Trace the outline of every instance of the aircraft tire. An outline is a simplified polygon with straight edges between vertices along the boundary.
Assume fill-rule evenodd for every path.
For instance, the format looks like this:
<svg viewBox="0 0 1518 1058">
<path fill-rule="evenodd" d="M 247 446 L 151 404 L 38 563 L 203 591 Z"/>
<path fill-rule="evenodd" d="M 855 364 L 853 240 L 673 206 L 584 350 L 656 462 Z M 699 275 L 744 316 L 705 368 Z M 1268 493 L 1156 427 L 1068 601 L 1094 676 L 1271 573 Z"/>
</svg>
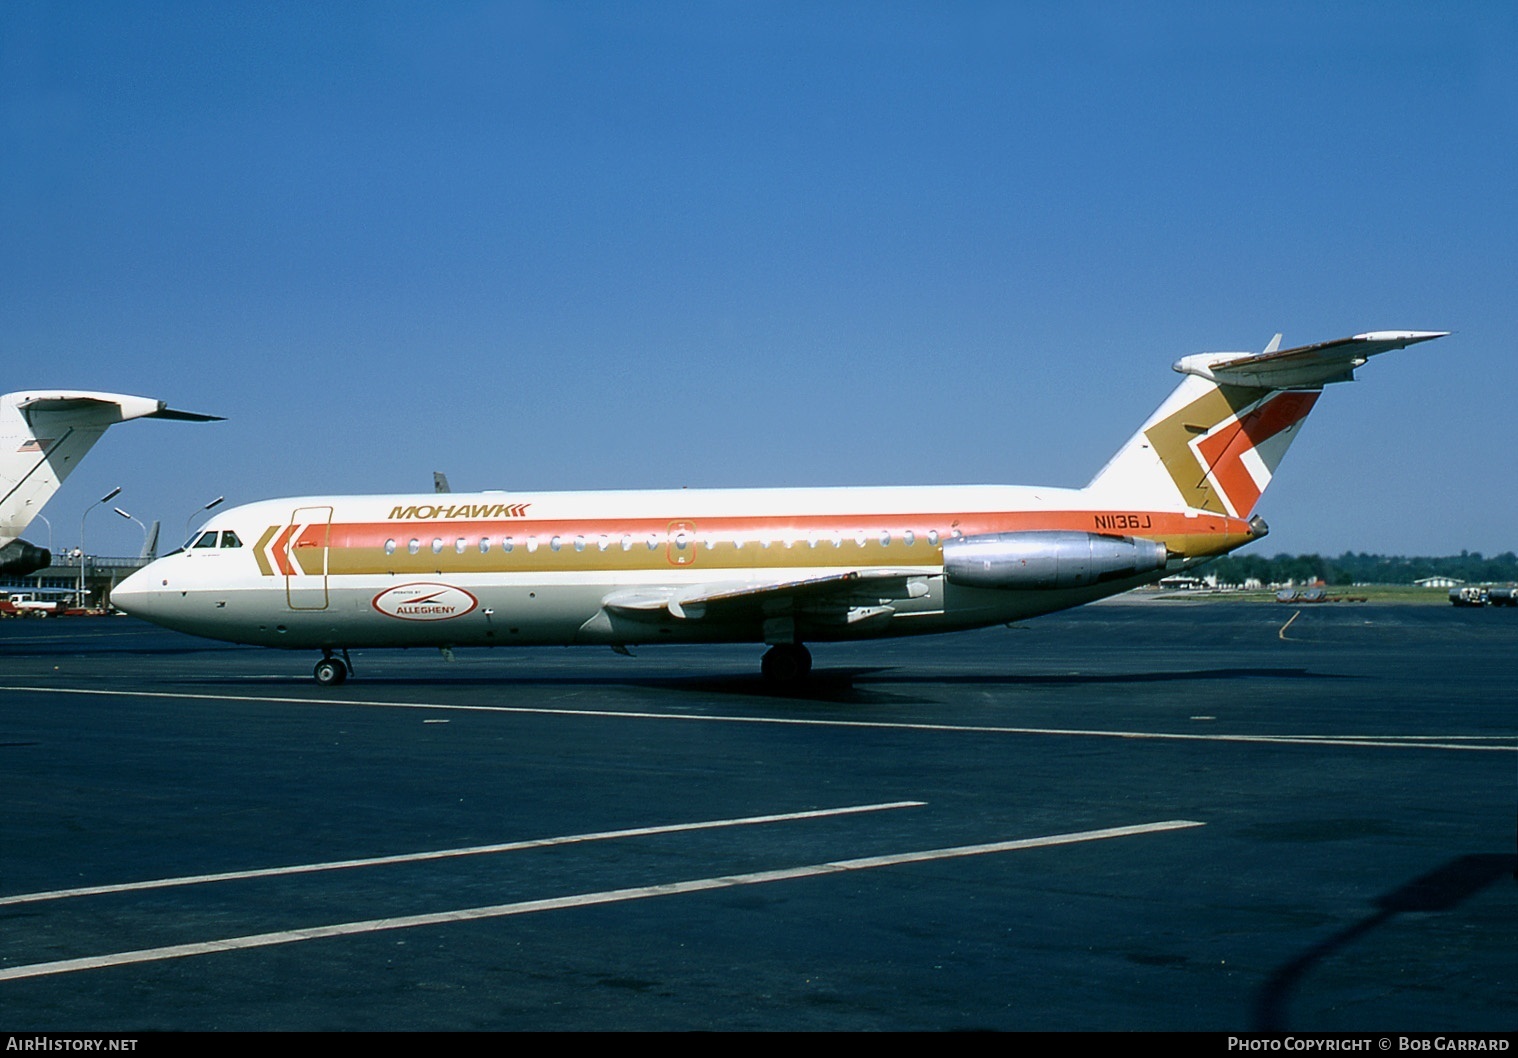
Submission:
<svg viewBox="0 0 1518 1058">
<path fill-rule="evenodd" d="M 347 668 L 342 661 L 335 658 L 325 658 L 315 664 L 314 677 L 319 684 L 327 687 L 338 686 L 344 683 L 348 674 Z"/>
<path fill-rule="evenodd" d="M 761 672 L 767 682 L 780 686 L 791 686 L 805 681 L 810 674 L 812 663 L 810 651 L 803 644 L 778 644 L 767 651 L 761 660 Z"/>
</svg>

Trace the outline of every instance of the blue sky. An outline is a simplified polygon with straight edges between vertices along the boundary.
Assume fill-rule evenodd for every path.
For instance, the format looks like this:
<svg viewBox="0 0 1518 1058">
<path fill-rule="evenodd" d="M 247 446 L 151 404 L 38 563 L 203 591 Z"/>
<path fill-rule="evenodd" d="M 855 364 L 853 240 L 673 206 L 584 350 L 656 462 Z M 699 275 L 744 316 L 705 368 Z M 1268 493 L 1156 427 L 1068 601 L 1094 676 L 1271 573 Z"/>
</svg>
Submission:
<svg viewBox="0 0 1518 1058">
<path fill-rule="evenodd" d="M 201 502 L 318 493 L 425 491 L 441 469 L 457 490 L 968 483 L 1083 484 L 1179 380 L 1168 365 L 1189 352 L 1262 348 L 1276 330 L 1292 345 L 1385 328 L 1455 330 L 1453 338 L 1384 356 L 1324 397 L 1259 508 L 1275 530 L 1257 551 L 1499 552 L 1517 548 L 1518 10 L 1508 4 L 1140 4 L 56 3 L 10 0 L 0 7 L 0 341 L 8 390 L 52 386 L 137 392 L 229 418 L 221 424 L 134 423 L 112 430 L 48 507 L 55 547 L 72 546 L 84 507 L 119 483 L 121 506 L 175 538 Z M 90 516 L 90 550 L 135 552 L 139 528 L 101 511 Z"/>
</svg>

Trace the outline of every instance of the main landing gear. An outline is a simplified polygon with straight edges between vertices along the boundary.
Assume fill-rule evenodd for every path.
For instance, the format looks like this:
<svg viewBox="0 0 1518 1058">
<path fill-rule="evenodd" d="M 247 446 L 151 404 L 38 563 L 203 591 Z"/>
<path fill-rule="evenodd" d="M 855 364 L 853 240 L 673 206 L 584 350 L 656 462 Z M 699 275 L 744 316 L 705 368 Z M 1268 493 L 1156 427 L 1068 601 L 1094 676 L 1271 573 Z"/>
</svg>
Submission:
<svg viewBox="0 0 1518 1058">
<path fill-rule="evenodd" d="M 335 687 L 344 683 L 352 670 L 352 663 L 345 648 L 342 659 L 335 658 L 331 649 L 323 649 L 324 658 L 314 667 L 314 677 L 319 684 L 325 687 Z"/>
<path fill-rule="evenodd" d="M 810 651 L 801 643 L 786 643 L 773 646 L 764 655 L 761 662 L 761 671 L 765 680 L 773 685 L 787 687 L 804 682 L 810 674 L 812 663 Z"/>
</svg>

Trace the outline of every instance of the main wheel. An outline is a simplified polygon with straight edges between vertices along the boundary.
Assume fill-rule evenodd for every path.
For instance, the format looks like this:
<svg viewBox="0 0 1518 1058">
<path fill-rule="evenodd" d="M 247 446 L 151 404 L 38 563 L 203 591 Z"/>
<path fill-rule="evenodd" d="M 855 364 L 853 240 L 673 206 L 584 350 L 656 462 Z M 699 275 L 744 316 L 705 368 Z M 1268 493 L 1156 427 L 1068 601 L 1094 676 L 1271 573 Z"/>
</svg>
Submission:
<svg viewBox="0 0 1518 1058">
<path fill-rule="evenodd" d="M 349 671 L 341 660 L 334 658 L 324 658 L 315 665 L 314 674 L 316 681 L 323 686 L 338 686 L 345 682 Z"/>
<path fill-rule="evenodd" d="M 803 644 L 780 644 L 772 647 L 763 657 L 761 663 L 761 671 L 766 681 L 779 686 L 789 686 L 797 684 L 805 680 L 811 672 L 812 658 L 808 649 Z"/>
</svg>

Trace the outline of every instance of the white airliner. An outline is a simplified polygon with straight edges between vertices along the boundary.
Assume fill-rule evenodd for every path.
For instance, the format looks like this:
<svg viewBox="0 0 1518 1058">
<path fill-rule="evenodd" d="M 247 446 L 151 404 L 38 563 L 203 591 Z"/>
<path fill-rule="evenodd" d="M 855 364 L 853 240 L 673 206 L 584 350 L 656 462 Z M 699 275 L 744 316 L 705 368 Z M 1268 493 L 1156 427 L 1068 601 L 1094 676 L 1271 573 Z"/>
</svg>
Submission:
<svg viewBox="0 0 1518 1058">
<path fill-rule="evenodd" d="M 314 676 L 321 684 L 340 684 L 351 671 L 350 647 L 600 644 L 619 649 L 655 642 L 763 642 L 763 674 L 779 683 L 805 678 L 812 662 L 805 643 L 970 629 L 1056 611 L 1128 590 L 1248 543 L 1267 532 L 1253 508 L 1326 383 L 1345 381 L 1371 356 L 1447 334 L 1390 330 L 1281 351 L 1278 334 L 1263 353 L 1199 353 L 1176 362 L 1180 385 L 1084 489 L 983 486 L 318 496 L 257 502 L 218 514 L 183 548 L 134 573 L 112 593 L 117 607 L 166 627 L 233 642 L 322 651 Z"/>
<path fill-rule="evenodd" d="M 77 464 L 111 425 L 141 417 L 190 421 L 217 421 L 220 417 L 169 409 L 163 400 L 123 394 L 66 390 L 40 390 L 0 395 L 0 575 L 21 576 L 51 564 L 49 551 L 18 539 Z"/>
</svg>

